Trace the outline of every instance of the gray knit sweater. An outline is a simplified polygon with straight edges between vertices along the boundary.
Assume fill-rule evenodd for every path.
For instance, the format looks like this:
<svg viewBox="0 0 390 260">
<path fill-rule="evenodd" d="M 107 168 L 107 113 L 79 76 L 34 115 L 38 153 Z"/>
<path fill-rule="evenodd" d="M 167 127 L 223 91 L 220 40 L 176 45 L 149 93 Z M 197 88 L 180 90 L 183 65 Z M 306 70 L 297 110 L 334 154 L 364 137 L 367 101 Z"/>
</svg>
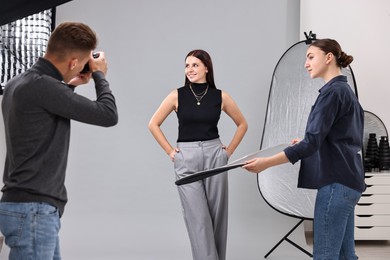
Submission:
<svg viewBox="0 0 390 260">
<path fill-rule="evenodd" d="M 4 185 L 2 189 L 3 195 L 1 201 L 6 202 L 45 202 L 57 207 L 62 215 L 67 199 L 67 193 L 64 185 L 69 146 L 70 130 L 70 119 L 90 124 L 109 127 L 117 124 L 118 118 L 115 99 L 102 72 L 94 72 L 93 77 L 95 84 L 97 100 L 93 101 L 74 92 L 72 87 L 64 83 L 61 73 L 46 59 L 40 58 L 29 70 L 9 81 L 5 88 L 2 103 L 2 110 L 5 128 L 7 152 L 3 179 Z"/>
</svg>

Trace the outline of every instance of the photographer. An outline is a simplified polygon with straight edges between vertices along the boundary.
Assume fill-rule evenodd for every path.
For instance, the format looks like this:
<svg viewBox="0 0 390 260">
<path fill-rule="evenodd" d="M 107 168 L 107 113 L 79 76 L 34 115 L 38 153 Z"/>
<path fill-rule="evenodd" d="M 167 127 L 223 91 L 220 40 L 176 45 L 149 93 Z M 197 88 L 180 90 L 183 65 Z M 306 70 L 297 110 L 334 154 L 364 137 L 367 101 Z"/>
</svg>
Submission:
<svg viewBox="0 0 390 260">
<path fill-rule="evenodd" d="M 106 79 L 107 65 L 104 52 L 100 52 L 97 58 L 92 57 L 92 52 L 96 47 L 98 41 L 95 33 L 87 24 L 67 22 L 59 25 L 53 32 L 49 40 L 46 54 L 42 57 L 28 70 L 10 80 L 5 87 L 2 103 L 2 111 L 4 120 L 7 154 L 3 179 L 4 183 L 0 205 L 0 229 L 10 250 L 9 259 L 60 259 L 59 240 L 60 219 L 67 201 L 67 193 L 64 185 L 69 146 L 70 119 L 90 124 L 108 127 L 116 124 L 118 120 L 116 104 Z M 87 83 L 92 77 L 95 82 L 97 100 L 93 101 L 74 92 L 76 86 Z M 87 63 L 91 71 L 80 73 Z"/>
</svg>

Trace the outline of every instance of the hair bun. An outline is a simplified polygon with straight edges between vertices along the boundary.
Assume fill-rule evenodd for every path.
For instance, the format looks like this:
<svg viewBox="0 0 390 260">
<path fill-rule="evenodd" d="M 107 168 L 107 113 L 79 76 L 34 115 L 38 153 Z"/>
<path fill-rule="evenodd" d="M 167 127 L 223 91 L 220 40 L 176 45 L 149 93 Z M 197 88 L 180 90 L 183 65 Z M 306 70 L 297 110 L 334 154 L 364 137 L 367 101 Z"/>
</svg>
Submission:
<svg viewBox="0 0 390 260">
<path fill-rule="evenodd" d="M 353 58 L 351 55 L 347 55 L 346 53 L 342 51 L 340 57 L 338 58 L 338 62 L 341 66 L 342 67 L 344 68 L 347 67 L 351 62 L 352 64 Z"/>
</svg>

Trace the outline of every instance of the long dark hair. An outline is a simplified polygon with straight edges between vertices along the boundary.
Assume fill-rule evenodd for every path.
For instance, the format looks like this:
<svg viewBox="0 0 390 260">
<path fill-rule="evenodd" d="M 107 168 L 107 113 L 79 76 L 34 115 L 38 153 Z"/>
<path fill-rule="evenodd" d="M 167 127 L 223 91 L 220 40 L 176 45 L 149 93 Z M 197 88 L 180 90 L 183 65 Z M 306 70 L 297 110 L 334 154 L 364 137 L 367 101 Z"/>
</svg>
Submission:
<svg viewBox="0 0 390 260">
<path fill-rule="evenodd" d="M 341 47 L 337 41 L 332 39 L 320 39 L 315 41 L 309 46 L 313 46 L 316 47 L 320 49 L 324 52 L 327 53 L 331 53 L 336 57 L 337 65 L 344 68 L 348 66 L 353 61 L 353 57 L 351 55 L 347 55 L 346 53 L 342 51 Z"/>
<path fill-rule="evenodd" d="M 197 58 L 206 66 L 208 71 L 206 75 L 206 80 L 210 88 L 216 88 L 216 86 L 214 80 L 213 66 L 211 58 L 209 54 L 205 51 L 200 49 L 195 49 L 197 50 L 193 50 L 188 53 L 185 59 L 187 59 L 187 57 L 192 56 Z M 186 76 L 185 77 L 185 86 L 189 86 L 190 84 L 190 82 Z"/>
</svg>

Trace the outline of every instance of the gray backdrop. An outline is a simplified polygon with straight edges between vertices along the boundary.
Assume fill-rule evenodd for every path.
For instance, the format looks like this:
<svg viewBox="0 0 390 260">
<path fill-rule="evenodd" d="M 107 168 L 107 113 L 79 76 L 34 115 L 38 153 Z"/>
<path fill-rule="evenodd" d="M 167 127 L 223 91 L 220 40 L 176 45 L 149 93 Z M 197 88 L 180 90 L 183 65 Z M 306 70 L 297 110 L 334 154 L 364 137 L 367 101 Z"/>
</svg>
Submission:
<svg viewBox="0 0 390 260">
<path fill-rule="evenodd" d="M 207 50 L 213 58 L 217 87 L 226 91 L 235 99 L 249 123 L 249 129 L 243 141 L 230 160 L 237 159 L 259 148 L 269 88 L 274 67 L 281 56 L 290 46 L 299 40 L 299 0 L 245 0 L 241 1 L 227 0 L 171 0 L 115 1 L 75 0 L 57 8 L 57 23 L 64 21 L 80 21 L 88 24 L 98 33 L 100 42 L 97 50 L 105 50 L 109 65 L 108 77 L 117 100 L 119 112 L 119 124 L 113 128 L 103 128 L 72 122 L 71 144 L 66 182 L 69 195 L 69 201 L 62 220 L 61 243 L 64 259 L 97 259 L 176 260 L 191 259 L 190 247 L 182 216 L 173 173 L 173 166 L 168 157 L 150 134 L 147 125 L 150 118 L 161 102 L 172 89 L 182 86 L 184 79 L 184 57 L 191 49 L 200 48 Z M 238 168 L 230 172 L 230 194 L 228 250 L 228 259 L 260 259 L 292 226 L 297 220 L 279 214 L 266 205 L 259 193 L 255 176 Z M 220 122 L 221 140 L 227 144 L 234 133 L 235 124 L 224 114 Z M 282 245 L 273 259 L 303 259 L 305 255 L 288 245 Z M 170 141 L 174 144 L 177 134 L 177 116 L 173 114 L 163 123 L 163 129 Z M 95 98 L 92 85 L 78 87 L 77 92 Z M 3 165 L 4 151 L 3 128 L 0 126 L 0 165 Z M 302 243 L 303 233 L 298 238 Z"/>
</svg>

